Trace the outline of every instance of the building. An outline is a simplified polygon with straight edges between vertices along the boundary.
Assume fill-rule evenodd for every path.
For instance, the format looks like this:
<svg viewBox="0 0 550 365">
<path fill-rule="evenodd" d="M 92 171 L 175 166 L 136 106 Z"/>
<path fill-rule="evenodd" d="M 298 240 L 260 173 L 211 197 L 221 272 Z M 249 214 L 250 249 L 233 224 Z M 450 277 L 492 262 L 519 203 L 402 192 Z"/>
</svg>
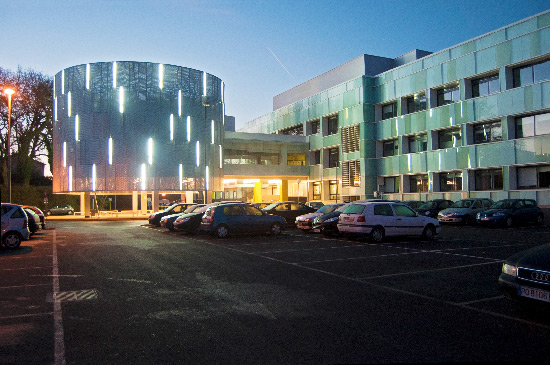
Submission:
<svg viewBox="0 0 550 365">
<path fill-rule="evenodd" d="M 550 10 L 441 51 L 432 53 L 416 49 L 395 59 L 363 55 L 273 98 L 274 111 L 249 122 L 239 131 L 297 135 L 305 136 L 309 144 L 308 162 L 307 200 L 352 200 L 381 196 L 392 199 L 409 200 L 427 200 L 437 198 L 459 199 L 469 197 L 488 197 L 494 200 L 519 197 L 536 199 L 540 205 L 550 206 Z"/>
</svg>

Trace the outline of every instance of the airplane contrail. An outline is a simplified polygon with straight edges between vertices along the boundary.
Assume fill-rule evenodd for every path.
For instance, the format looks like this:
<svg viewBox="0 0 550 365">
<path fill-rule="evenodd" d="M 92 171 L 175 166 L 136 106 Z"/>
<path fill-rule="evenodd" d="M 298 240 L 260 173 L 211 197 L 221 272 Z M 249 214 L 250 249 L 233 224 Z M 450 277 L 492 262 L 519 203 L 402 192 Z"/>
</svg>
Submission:
<svg viewBox="0 0 550 365">
<path fill-rule="evenodd" d="M 285 70 L 289 75 L 290 76 L 294 79 L 294 77 L 293 76 L 283 64 L 274 53 L 269 47 L 266 47 L 274 57 L 277 61 Z"/>
</svg>

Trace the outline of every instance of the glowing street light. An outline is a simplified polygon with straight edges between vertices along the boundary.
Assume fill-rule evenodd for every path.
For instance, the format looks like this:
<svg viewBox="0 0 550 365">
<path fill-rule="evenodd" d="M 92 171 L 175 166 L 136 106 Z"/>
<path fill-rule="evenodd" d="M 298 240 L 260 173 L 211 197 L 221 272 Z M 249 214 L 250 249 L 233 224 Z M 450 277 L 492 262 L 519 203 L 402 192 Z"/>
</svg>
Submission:
<svg viewBox="0 0 550 365">
<path fill-rule="evenodd" d="M 8 97 L 8 124 L 7 147 L 8 149 L 7 154 L 8 176 L 8 202 L 11 203 L 11 102 L 12 96 L 15 92 L 12 88 L 8 88 L 3 91 Z"/>
</svg>

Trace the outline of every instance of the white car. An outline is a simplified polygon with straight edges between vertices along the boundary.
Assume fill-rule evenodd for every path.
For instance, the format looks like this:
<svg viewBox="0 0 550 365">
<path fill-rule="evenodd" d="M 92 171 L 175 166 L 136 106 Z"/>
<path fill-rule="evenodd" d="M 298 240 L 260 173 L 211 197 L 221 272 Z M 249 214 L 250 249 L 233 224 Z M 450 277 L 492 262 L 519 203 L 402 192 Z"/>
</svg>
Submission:
<svg viewBox="0 0 550 365">
<path fill-rule="evenodd" d="M 388 236 L 421 236 L 426 239 L 430 240 L 440 233 L 441 229 L 439 222 L 435 219 L 420 215 L 412 209 L 403 203 L 389 202 L 356 202 L 347 207 L 339 217 L 338 226 L 338 232 L 362 235 L 369 237 L 372 241 L 379 242 Z"/>
<path fill-rule="evenodd" d="M 22 240 L 28 240 L 30 236 L 30 232 L 28 228 L 28 220 L 27 215 L 21 206 L 13 204 L 1 203 L 1 241 L 4 246 L 8 248 L 16 248 L 20 245 Z"/>
</svg>

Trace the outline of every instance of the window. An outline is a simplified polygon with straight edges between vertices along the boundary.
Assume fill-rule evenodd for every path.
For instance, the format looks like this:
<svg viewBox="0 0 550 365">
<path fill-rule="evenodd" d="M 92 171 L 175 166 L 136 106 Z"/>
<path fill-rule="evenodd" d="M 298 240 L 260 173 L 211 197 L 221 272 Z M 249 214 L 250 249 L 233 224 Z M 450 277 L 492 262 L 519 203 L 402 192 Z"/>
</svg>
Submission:
<svg viewBox="0 0 550 365">
<path fill-rule="evenodd" d="M 242 216 L 243 214 L 241 209 L 240 206 L 227 206 L 223 207 L 224 216 Z"/>
<path fill-rule="evenodd" d="M 225 164 L 234 164 L 238 165 L 247 164 L 270 165 L 279 165 L 279 153 L 255 152 L 251 152 L 244 150 L 236 150 L 228 149 L 224 151 L 224 156 L 223 156 Z"/>
<path fill-rule="evenodd" d="M 332 148 L 328 150 L 329 158 L 329 163 L 328 167 L 331 168 L 338 167 L 339 161 L 339 152 L 338 148 Z"/>
<path fill-rule="evenodd" d="M 382 106 L 382 119 L 387 119 L 392 118 L 397 116 L 397 102 L 393 102 L 389 104 L 387 104 Z"/>
<path fill-rule="evenodd" d="M 288 128 L 285 129 L 278 132 L 279 134 L 290 135 L 297 135 L 302 136 L 303 134 L 303 126 L 304 125 L 300 124 L 299 125 Z"/>
<path fill-rule="evenodd" d="M 305 166 L 305 154 L 303 153 L 288 153 L 287 156 L 287 165 L 292 166 Z"/>
<path fill-rule="evenodd" d="M 399 189 L 400 181 L 399 175 L 395 177 L 385 177 L 384 180 L 384 192 L 387 193 L 399 193 Z"/>
<path fill-rule="evenodd" d="M 347 153 L 359 151 L 359 124 L 353 126 L 343 127 L 341 129 L 341 139 L 342 153 Z"/>
<path fill-rule="evenodd" d="M 453 128 L 439 131 L 438 134 L 439 148 L 441 149 L 457 147 L 461 145 L 461 133 L 460 128 Z"/>
<path fill-rule="evenodd" d="M 501 122 L 499 121 L 497 122 L 492 122 L 477 124 L 473 126 L 474 140 L 474 144 L 494 142 L 502 140 L 502 131 Z"/>
<path fill-rule="evenodd" d="M 541 166 L 520 167 L 517 169 L 518 189 L 539 188 L 550 188 L 550 165 L 543 165 Z"/>
<path fill-rule="evenodd" d="M 360 160 L 356 160 L 352 161 L 346 161 L 342 162 L 342 186 L 352 186 L 356 187 L 360 186 L 361 182 L 360 171 Z"/>
<path fill-rule="evenodd" d="M 550 60 L 546 60 L 535 64 L 517 67 L 513 69 L 513 87 L 519 87 L 527 85 L 546 80 L 550 80 Z"/>
<path fill-rule="evenodd" d="M 483 170 L 477 170 L 474 172 L 475 182 L 475 190 L 479 191 L 488 190 L 503 190 L 503 178 L 502 169 L 485 169 Z"/>
<path fill-rule="evenodd" d="M 530 137 L 539 135 L 550 134 L 550 113 L 545 113 L 532 116 L 520 117 L 516 118 L 515 122 L 516 132 L 516 138 Z"/>
<path fill-rule="evenodd" d="M 383 157 L 393 156 L 398 154 L 398 139 L 393 139 L 395 140 L 383 141 Z"/>
<path fill-rule="evenodd" d="M 427 134 L 420 134 L 408 137 L 409 151 L 409 153 L 414 153 L 418 152 L 427 151 Z"/>
<path fill-rule="evenodd" d="M 408 217 L 415 217 L 418 215 L 417 214 L 414 210 L 409 207 L 405 205 L 400 205 L 394 204 L 393 207 L 394 211 L 397 216 Z"/>
<path fill-rule="evenodd" d="M 308 132 L 307 133 L 308 135 L 312 135 L 316 134 L 320 132 L 320 121 L 321 120 L 317 119 L 307 123 L 307 128 Z"/>
<path fill-rule="evenodd" d="M 498 74 L 493 75 L 481 78 L 475 79 L 471 81 L 472 91 L 472 96 L 473 98 L 482 96 L 494 93 L 500 91 L 499 76 Z"/>
<path fill-rule="evenodd" d="M 332 181 L 329 181 L 329 199 L 332 200 L 337 200 L 339 199 L 338 188 L 338 181 L 334 180 L 330 180 Z"/>
<path fill-rule="evenodd" d="M 331 135 L 339 133 L 338 132 L 338 117 L 339 116 L 335 115 L 327 118 L 328 128 L 328 134 L 326 135 Z"/>
<path fill-rule="evenodd" d="M 453 85 L 444 87 L 437 90 L 437 106 L 441 106 L 456 102 L 460 100 L 460 90 L 458 84 Z"/>
<path fill-rule="evenodd" d="M 393 216 L 393 212 L 389 204 L 377 204 L 375 205 L 374 206 L 374 215 L 387 216 Z"/>
<path fill-rule="evenodd" d="M 422 92 L 409 97 L 408 96 L 406 100 L 407 106 L 407 113 L 413 113 L 425 110 L 426 108 L 426 93 Z"/>
<path fill-rule="evenodd" d="M 320 164 L 321 162 L 321 151 L 319 150 L 315 150 L 317 151 L 311 151 L 311 163 L 315 165 L 316 164 Z"/>
<path fill-rule="evenodd" d="M 440 191 L 444 192 L 449 191 L 458 191 L 462 190 L 462 172 L 450 172 L 448 173 L 439 173 L 440 183 Z"/>
<path fill-rule="evenodd" d="M 429 188 L 429 179 L 427 174 L 422 174 L 420 175 L 411 175 L 409 178 L 409 184 L 410 192 L 413 193 L 420 193 L 418 192 L 424 193 L 428 192 Z"/>
<path fill-rule="evenodd" d="M 317 182 L 313 183 L 313 200 L 321 200 L 321 183 Z"/>
<path fill-rule="evenodd" d="M 243 208 L 247 216 L 261 216 L 263 215 L 261 210 L 253 206 L 245 205 L 244 204 Z"/>
</svg>

